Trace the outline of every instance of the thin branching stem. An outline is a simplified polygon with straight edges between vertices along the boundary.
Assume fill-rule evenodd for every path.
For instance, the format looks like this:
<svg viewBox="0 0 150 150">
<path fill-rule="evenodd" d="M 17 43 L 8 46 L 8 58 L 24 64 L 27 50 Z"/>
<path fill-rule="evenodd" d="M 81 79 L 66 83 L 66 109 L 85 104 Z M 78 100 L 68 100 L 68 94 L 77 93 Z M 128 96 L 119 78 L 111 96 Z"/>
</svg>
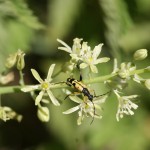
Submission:
<svg viewBox="0 0 150 150">
<path fill-rule="evenodd" d="M 93 78 L 87 80 L 83 80 L 83 81 L 85 84 L 89 84 L 103 82 L 112 78 L 118 75 L 116 74 L 118 73 L 112 73 L 114 74 L 104 75 L 106 76 L 101 76 Z M 17 85 L 15 86 L 10 86 L 0 87 L 0 94 L 6 94 L 11 93 L 22 92 L 21 90 L 22 86 Z M 69 87 L 64 83 L 66 82 L 62 83 L 64 82 L 62 82 L 55 84 L 56 83 L 51 84 L 50 87 L 51 89 L 55 89 Z M 138 74 L 144 73 L 146 72 L 150 72 L 150 70 L 146 69 L 138 69 L 140 70 L 136 70 L 130 73 L 131 76 L 135 74 L 135 73 Z M 25 86 L 29 86 L 31 85 L 27 85 Z"/>
</svg>

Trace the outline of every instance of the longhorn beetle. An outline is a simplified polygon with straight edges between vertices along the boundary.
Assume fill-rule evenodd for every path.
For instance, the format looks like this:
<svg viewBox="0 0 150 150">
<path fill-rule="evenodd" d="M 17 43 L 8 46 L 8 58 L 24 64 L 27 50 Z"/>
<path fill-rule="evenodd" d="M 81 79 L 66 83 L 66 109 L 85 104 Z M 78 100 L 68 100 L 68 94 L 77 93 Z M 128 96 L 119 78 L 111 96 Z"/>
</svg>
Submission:
<svg viewBox="0 0 150 150">
<path fill-rule="evenodd" d="M 80 81 L 77 80 L 73 78 L 67 78 L 66 84 L 70 86 L 72 86 L 80 92 L 84 94 L 83 95 L 88 97 L 88 99 L 92 102 L 94 111 L 94 114 L 95 116 L 95 107 L 93 102 L 93 98 L 96 97 L 102 96 L 108 94 L 109 92 L 106 93 L 98 96 L 94 96 L 91 94 L 86 86 L 87 85 L 85 85 Z M 94 115 L 93 117 L 91 124 L 92 124 L 93 120 L 94 122 Z M 65 97 L 65 99 L 69 96 L 72 94 L 68 95 Z"/>
</svg>

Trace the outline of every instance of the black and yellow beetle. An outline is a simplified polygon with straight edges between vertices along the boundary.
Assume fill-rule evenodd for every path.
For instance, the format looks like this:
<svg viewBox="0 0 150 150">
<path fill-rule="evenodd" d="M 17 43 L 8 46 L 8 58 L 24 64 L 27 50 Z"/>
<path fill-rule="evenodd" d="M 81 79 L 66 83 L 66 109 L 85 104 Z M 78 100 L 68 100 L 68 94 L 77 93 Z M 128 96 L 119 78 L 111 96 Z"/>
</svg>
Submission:
<svg viewBox="0 0 150 150">
<path fill-rule="evenodd" d="M 94 97 L 92 94 L 91 95 L 89 91 L 86 86 L 87 85 L 85 85 L 80 81 L 77 80 L 73 78 L 68 78 L 66 84 L 70 86 L 72 86 L 80 92 L 83 93 L 84 96 L 87 96 L 90 101 L 92 101 Z"/>
</svg>

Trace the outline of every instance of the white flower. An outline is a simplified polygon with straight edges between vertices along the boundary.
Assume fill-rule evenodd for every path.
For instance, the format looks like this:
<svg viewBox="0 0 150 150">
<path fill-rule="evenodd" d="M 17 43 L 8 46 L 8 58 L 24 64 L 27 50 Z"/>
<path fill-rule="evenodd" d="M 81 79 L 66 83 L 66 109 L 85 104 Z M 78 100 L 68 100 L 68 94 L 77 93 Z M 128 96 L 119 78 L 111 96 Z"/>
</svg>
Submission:
<svg viewBox="0 0 150 150">
<path fill-rule="evenodd" d="M 97 57 L 100 55 L 103 44 L 99 44 L 97 47 L 96 45 L 93 51 L 89 50 L 86 51 L 86 52 L 82 57 L 83 63 L 80 64 L 80 68 L 85 68 L 89 66 L 92 72 L 94 73 L 98 73 L 98 70 L 96 66 L 97 64 L 107 62 L 111 59 L 107 57 L 99 58 Z M 82 51 L 85 51 L 85 50 L 82 49 Z"/>
<path fill-rule="evenodd" d="M 118 73 L 118 74 L 120 77 L 126 79 L 124 78 L 129 78 L 130 77 L 130 73 L 135 70 L 136 70 L 136 66 L 134 65 L 130 62 L 126 63 L 121 63 Z"/>
<path fill-rule="evenodd" d="M 138 97 L 138 95 L 123 96 L 121 96 L 120 97 L 119 92 L 118 90 L 114 90 L 114 92 L 116 95 L 118 99 L 119 104 L 118 105 L 118 110 L 116 116 L 117 121 L 119 121 L 119 118 L 123 118 L 123 116 L 124 114 L 129 115 L 134 115 L 134 112 L 130 109 L 137 109 L 138 107 L 138 105 L 137 105 L 130 100 Z"/>
<path fill-rule="evenodd" d="M 91 67 L 90 68 L 93 73 L 98 73 L 98 70 L 96 66 L 97 64 L 107 62 L 111 59 L 107 57 L 99 58 L 97 57 L 100 55 L 103 44 L 99 44 L 98 46 L 95 46 L 94 50 L 91 50 L 91 47 L 87 45 L 87 42 L 83 42 L 81 46 L 81 43 L 82 39 L 76 38 L 74 39 L 74 43 L 72 47 L 72 48 L 67 45 L 67 44 L 59 39 L 56 40 L 61 43 L 64 47 L 58 47 L 58 49 L 63 50 L 69 53 L 70 53 L 70 55 L 73 61 L 71 61 L 77 64 L 73 66 L 79 65 L 81 69 L 83 69 L 87 67 Z M 80 60 L 80 65 L 79 63 Z"/>
<path fill-rule="evenodd" d="M 15 119 L 20 122 L 22 119 L 22 115 L 17 114 L 16 112 L 9 107 L 5 106 L 1 107 L 3 106 L 0 106 L 0 119 L 1 119 L 6 122 L 6 121 L 11 119 Z"/>
<path fill-rule="evenodd" d="M 78 116 L 79 116 L 77 120 L 77 123 L 79 126 L 82 122 L 85 116 L 86 117 L 92 117 L 101 119 L 102 117 L 101 115 L 97 115 L 96 111 L 99 110 L 101 110 L 101 108 L 99 104 L 104 103 L 107 97 L 108 96 L 104 96 L 99 98 L 94 99 L 91 103 L 91 101 L 86 98 L 88 97 L 83 96 L 83 100 L 76 96 L 69 96 L 70 99 L 75 102 L 79 104 L 78 105 L 62 113 L 65 114 L 69 114 L 74 112 L 78 110 L 79 110 L 78 112 Z"/>
<path fill-rule="evenodd" d="M 41 78 L 37 71 L 33 69 L 31 69 L 31 71 L 34 77 L 40 84 L 36 85 L 27 86 L 22 88 L 21 90 L 24 92 L 29 92 L 35 90 L 40 90 L 39 94 L 36 98 L 35 101 L 35 105 L 37 105 L 41 102 L 39 101 L 42 101 L 44 95 L 46 92 L 54 105 L 58 106 L 60 105 L 58 101 L 54 96 L 50 89 L 51 85 L 52 78 L 51 78 L 55 65 L 56 64 L 52 64 L 49 69 L 47 77 L 45 80 L 41 79 Z"/>
</svg>

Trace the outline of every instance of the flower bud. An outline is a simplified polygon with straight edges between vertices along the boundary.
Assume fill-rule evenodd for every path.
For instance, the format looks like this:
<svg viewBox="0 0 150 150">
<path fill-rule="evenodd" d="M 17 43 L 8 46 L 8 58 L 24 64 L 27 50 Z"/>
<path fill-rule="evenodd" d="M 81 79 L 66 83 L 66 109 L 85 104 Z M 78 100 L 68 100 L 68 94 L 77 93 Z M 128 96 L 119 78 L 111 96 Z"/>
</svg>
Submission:
<svg viewBox="0 0 150 150">
<path fill-rule="evenodd" d="M 133 56 L 135 60 L 142 60 L 146 58 L 148 54 L 147 51 L 147 49 L 141 49 L 137 50 L 134 54 L 134 56 Z"/>
<path fill-rule="evenodd" d="M 146 88 L 150 90 L 150 79 L 146 79 L 148 80 L 145 80 L 145 86 L 148 87 Z"/>
<path fill-rule="evenodd" d="M 17 68 L 18 70 L 22 70 L 25 66 L 25 63 L 24 59 L 25 53 L 23 53 L 23 52 L 19 50 L 18 53 L 17 58 L 18 56 L 17 64 Z"/>
<path fill-rule="evenodd" d="M 39 119 L 43 122 L 48 122 L 49 120 L 49 109 L 47 107 L 43 107 L 39 106 L 38 108 L 37 115 Z"/>
</svg>

